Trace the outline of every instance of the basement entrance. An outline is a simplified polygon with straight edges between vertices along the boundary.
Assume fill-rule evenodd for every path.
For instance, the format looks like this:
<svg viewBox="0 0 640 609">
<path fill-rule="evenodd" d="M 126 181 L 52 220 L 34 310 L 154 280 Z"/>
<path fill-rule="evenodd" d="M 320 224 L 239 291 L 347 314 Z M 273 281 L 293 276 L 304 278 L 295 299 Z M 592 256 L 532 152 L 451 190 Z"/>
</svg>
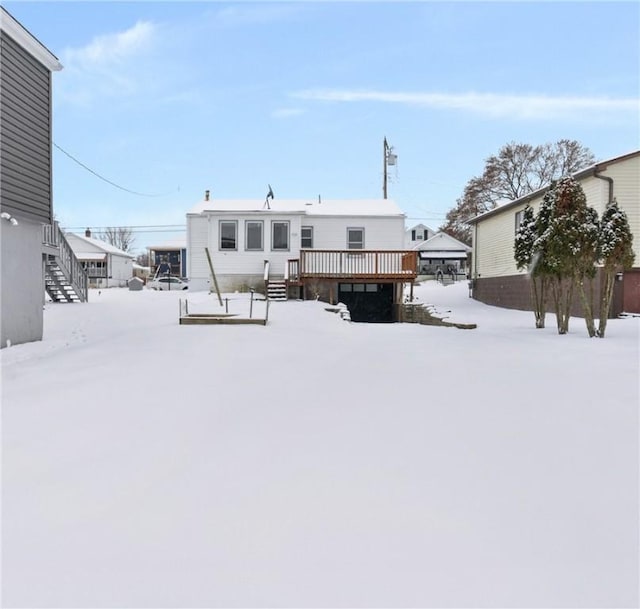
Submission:
<svg viewBox="0 0 640 609">
<path fill-rule="evenodd" d="M 348 307 L 351 320 L 355 322 L 394 322 L 393 309 L 394 283 L 341 283 L 338 285 L 339 301 Z"/>
</svg>

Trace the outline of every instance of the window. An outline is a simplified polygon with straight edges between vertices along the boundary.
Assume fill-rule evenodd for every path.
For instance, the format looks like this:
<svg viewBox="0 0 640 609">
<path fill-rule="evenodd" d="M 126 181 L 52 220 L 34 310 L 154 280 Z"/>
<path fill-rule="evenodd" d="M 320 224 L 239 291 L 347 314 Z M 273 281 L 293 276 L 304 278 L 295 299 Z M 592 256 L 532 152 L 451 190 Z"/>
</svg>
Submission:
<svg viewBox="0 0 640 609">
<path fill-rule="evenodd" d="M 309 226 L 301 226 L 301 248 L 313 248 L 313 227 Z"/>
<path fill-rule="evenodd" d="M 263 221 L 245 221 L 245 250 L 263 250 Z"/>
<path fill-rule="evenodd" d="M 237 221 L 220 221 L 219 226 L 220 242 L 219 246 L 220 250 L 237 250 Z"/>
<path fill-rule="evenodd" d="M 271 250 L 289 250 L 289 221 L 272 221 L 272 235 Z"/>
<path fill-rule="evenodd" d="M 412 241 L 416 241 L 416 231 L 414 228 L 411 232 L 411 239 Z"/>
<path fill-rule="evenodd" d="M 364 249 L 364 228 L 347 228 L 347 249 Z"/>
<path fill-rule="evenodd" d="M 515 229 L 516 233 L 518 231 L 524 216 L 524 211 L 519 211 L 515 213 Z"/>
</svg>

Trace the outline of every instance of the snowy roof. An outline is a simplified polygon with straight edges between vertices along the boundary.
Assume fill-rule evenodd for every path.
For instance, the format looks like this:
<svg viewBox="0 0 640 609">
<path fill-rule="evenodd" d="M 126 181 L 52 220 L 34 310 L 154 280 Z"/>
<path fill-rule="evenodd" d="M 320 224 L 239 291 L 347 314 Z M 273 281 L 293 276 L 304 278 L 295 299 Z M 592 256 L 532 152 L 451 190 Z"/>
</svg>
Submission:
<svg viewBox="0 0 640 609">
<path fill-rule="evenodd" d="M 116 247 L 102 240 L 84 236 L 73 233 L 68 233 L 78 240 L 86 242 L 86 243 L 102 250 L 107 253 L 128 257 L 133 259 L 135 256 Z M 81 247 L 72 247 L 77 256 L 83 257 L 83 252 Z"/>
<path fill-rule="evenodd" d="M 472 248 L 466 244 L 456 239 L 447 233 L 440 231 L 430 238 L 415 245 L 412 249 L 414 250 L 434 252 L 442 251 L 451 252 L 470 252 Z"/>
<path fill-rule="evenodd" d="M 81 253 L 76 253 L 76 257 L 80 260 L 104 260 L 106 257 L 106 253 L 94 252 L 85 252 Z"/>
<path fill-rule="evenodd" d="M 147 250 L 169 250 L 186 249 L 186 239 L 177 239 L 173 240 L 169 240 L 159 244 L 145 246 Z"/>
<path fill-rule="evenodd" d="M 219 212 L 280 213 L 303 214 L 318 216 L 322 215 L 333 216 L 405 216 L 402 211 L 392 199 L 349 199 L 345 200 L 291 199 L 274 199 L 269 200 L 269 210 L 264 199 L 203 200 L 191 209 L 188 213 L 195 214 L 206 212 Z"/>
<path fill-rule="evenodd" d="M 546 191 L 550 189 L 550 184 L 514 200 L 505 202 L 495 208 L 485 212 L 467 221 L 472 225 L 505 210 L 528 202 L 533 199 L 543 195 Z M 598 162 L 594 164 L 576 172 L 570 175 L 576 180 L 580 180 L 593 175 L 597 172 L 606 170 L 608 165 L 624 161 L 640 155 L 640 150 L 629 153 Z"/>
</svg>

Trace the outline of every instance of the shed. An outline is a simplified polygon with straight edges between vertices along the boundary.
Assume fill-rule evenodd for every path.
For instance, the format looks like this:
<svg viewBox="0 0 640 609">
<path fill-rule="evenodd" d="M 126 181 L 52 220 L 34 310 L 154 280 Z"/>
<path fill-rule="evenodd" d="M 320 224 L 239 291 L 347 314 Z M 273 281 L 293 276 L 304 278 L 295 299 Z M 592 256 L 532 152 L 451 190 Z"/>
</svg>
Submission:
<svg viewBox="0 0 640 609">
<path fill-rule="evenodd" d="M 144 282 L 141 278 L 137 277 L 132 277 L 128 282 L 128 286 L 130 291 L 139 291 L 143 290 Z"/>
</svg>

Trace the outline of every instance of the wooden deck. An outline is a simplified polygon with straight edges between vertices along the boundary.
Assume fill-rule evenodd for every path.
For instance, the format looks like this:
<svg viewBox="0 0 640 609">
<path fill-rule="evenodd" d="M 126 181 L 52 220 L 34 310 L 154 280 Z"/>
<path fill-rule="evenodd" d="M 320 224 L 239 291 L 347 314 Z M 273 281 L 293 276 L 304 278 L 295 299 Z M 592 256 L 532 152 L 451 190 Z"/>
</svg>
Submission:
<svg viewBox="0 0 640 609">
<path fill-rule="evenodd" d="M 291 284 L 299 284 L 310 279 L 341 279 L 379 281 L 399 281 L 406 282 L 413 281 L 417 276 L 417 252 L 409 250 L 301 250 L 299 259 L 289 260 L 287 280 Z"/>
</svg>

